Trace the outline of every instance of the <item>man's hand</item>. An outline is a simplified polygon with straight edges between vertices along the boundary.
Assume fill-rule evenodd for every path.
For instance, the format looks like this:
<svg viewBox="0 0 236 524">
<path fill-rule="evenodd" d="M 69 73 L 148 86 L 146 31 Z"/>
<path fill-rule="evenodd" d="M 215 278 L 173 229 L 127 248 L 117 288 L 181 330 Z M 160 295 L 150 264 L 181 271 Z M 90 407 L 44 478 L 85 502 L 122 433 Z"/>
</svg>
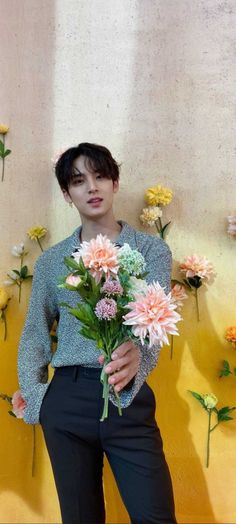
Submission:
<svg viewBox="0 0 236 524">
<path fill-rule="evenodd" d="M 108 380 L 109 384 L 115 385 L 114 389 L 118 392 L 122 390 L 138 372 L 140 361 L 140 353 L 138 347 L 130 340 L 120 345 L 112 354 L 112 361 L 105 368 L 105 372 L 110 375 Z M 99 360 L 100 364 L 104 364 L 104 357 L 100 355 Z"/>
</svg>

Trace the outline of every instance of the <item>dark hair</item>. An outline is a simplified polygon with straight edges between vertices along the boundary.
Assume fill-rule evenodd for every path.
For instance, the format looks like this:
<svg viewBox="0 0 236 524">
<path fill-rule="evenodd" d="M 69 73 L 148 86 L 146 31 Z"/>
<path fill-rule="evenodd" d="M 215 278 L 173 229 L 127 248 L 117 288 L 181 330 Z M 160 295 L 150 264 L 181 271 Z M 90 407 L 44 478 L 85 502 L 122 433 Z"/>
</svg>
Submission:
<svg viewBox="0 0 236 524">
<path fill-rule="evenodd" d="M 107 148 L 100 145 L 89 143 L 80 143 L 78 146 L 70 148 L 63 153 L 58 160 L 55 167 L 55 173 L 59 184 L 62 190 L 68 191 L 69 185 L 73 177 L 73 163 L 75 159 L 82 155 L 86 157 L 85 163 L 87 168 L 91 171 L 100 173 L 112 180 L 115 181 L 119 179 L 119 167 L 120 167 Z"/>
</svg>

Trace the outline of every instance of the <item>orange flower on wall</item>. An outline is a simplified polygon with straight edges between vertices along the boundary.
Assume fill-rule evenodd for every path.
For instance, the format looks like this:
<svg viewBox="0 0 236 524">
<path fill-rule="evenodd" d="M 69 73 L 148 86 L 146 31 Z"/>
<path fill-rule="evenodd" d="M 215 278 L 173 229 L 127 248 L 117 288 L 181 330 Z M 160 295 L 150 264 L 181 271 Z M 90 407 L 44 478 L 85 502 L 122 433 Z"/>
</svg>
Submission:
<svg viewBox="0 0 236 524">
<path fill-rule="evenodd" d="M 225 339 L 232 344 L 233 348 L 236 349 L 236 326 L 231 326 L 227 328 L 225 335 Z M 236 368 L 235 366 L 232 372 L 228 361 L 227 360 L 223 360 L 223 367 L 220 372 L 220 377 L 232 375 L 236 376 Z"/>
</svg>

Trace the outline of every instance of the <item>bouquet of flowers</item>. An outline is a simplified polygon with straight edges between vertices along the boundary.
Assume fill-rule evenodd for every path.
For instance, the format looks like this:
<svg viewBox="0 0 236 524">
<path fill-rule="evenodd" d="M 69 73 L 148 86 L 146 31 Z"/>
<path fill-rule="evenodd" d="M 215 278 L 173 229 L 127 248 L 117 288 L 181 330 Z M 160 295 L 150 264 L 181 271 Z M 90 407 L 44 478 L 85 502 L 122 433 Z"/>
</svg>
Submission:
<svg viewBox="0 0 236 524">
<path fill-rule="evenodd" d="M 102 353 L 104 357 L 104 363 L 101 373 L 101 380 L 103 387 L 104 408 L 101 421 L 108 417 L 108 408 L 109 392 L 113 387 L 108 382 L 108 376 L 104 370 L 107 365 L 111 360 L 112 353 L 117 347 L 130 338 L 148 346 L 147 350 L 155 344 L 161 345 L 169 344 L 167 334 L 177 334 L 176 323 L 182 318 L 175 310 L 177 306 L 173 303 L 170 292 L 167 296 L 164 290 L 157 281 L 148 285 L 144 279 L 145 261 L 140 252 L 131 249 L 128 243 L 121 247 L 114 245 L 107 237 L 100 234 L 89 242 L 84 241 L 73 255 L 65 258 L 65 263 L 70 271 L 69 275 L 61 278 L 59 286 L 78 293 L 81 299 L 75 308 L 66 303 L 61 304 L 69 308 L 69 313 L 76 317 L 82 325 L 79 332 L 84 336 L 97 342 L 97 347 Z M 122 414 L 119 395 L 114 389 L 120 416 Z"/>
</svg>

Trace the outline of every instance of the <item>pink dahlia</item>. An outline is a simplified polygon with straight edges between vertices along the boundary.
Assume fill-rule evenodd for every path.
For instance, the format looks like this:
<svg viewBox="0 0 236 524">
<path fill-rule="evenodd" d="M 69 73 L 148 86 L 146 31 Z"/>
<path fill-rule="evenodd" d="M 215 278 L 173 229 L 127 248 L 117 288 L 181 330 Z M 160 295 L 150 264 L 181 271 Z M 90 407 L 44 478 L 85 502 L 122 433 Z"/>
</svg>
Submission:
<svg viewBox="0 0 236 524">
<path fill-rule="evenodd" d="M 78 263 L 81 256 L 85 267 L 89 269 L 92 275 L 95 279 L 96 283 L 99 283 L 104 272 L 107 279 L 111 276 L 116 278 L 119 268 L 117 256 L 118 252 L 118 248 L 112 244 L 112 242 L 105 236 L 99 234 L 95 239 L 91 239 L 90 242 L 84 241 L 81 245 L 78 251 L 73 254 L 73 256 Z"/>
<path fill-rule="evenodd" d="M 190 256 L 185 257 L 184 263 L 180 264 L 180 269 L 181 271 L 186 273 L 186 277 L 189 278 L 193 277 L 198 276 L 203 279 L 205 278 L 208 279 L 213 272 L 213 267 L 212 265 L 206 257 L 202 257 L 195 254 Z"/>
<path fill-rule="evenodd" d="M 13 412 L 17 418 L 23 418 L 24 412 L 24 410 L 27 404 L 25 400 L 23 398 L 20 390 L 19 390 L 15 392 L 12 397 Z"/>
<path fill-rule="evenodd" d="M 114 318 L 115 318 L 117 311 L 117 305 L 115 301 L 115 300 L 108 298 L 104 298 L 97 302 L 96 306 L 95 311 L 96 316 L 101 320 L 110 320 Z"/>
<path fill-rule="evenodd" d="M 183 300 L 187 299 L 188 297 L 188 296 L 185 291 L 183 286 L 177 283 L 172 288 L 171 292 L 172 302 L 176 304 L 177 309 L 182 307 L 183 305 Z"/>
<path fill-rule="evenodd" d="M 107 280 L 106 280 L 101 289 L 102 292 L 107 294 L 108 295 L 113 295 L 111 294 L 120 295 L 123 293 L 123 289 L 119 281 L 120 280 L 113 280 L 109 279 Z"/>
<path fill-rule="evenodd" d="M 149 340 L 149 348 L 158 343 L 161 347 L 165 344 L 169 344 L 167 334 L 178 335 L 177 329 L 175 323 L 181 319 L 180 315 L 175 311 L 176 307 L 171 298 L 171 292 L 167 296 L 158 282 L 154 282 L 148 286 L 147 291 L 145 295 L 141 294 L 135 294 L 135 301 L 128 303 L 126 307 L 132 310 L 124 316 L 124 325 L 131 325 L 133 334 L 141 339 L 141 343 L 144 345 L 146 336 Z"/>
</svg>

